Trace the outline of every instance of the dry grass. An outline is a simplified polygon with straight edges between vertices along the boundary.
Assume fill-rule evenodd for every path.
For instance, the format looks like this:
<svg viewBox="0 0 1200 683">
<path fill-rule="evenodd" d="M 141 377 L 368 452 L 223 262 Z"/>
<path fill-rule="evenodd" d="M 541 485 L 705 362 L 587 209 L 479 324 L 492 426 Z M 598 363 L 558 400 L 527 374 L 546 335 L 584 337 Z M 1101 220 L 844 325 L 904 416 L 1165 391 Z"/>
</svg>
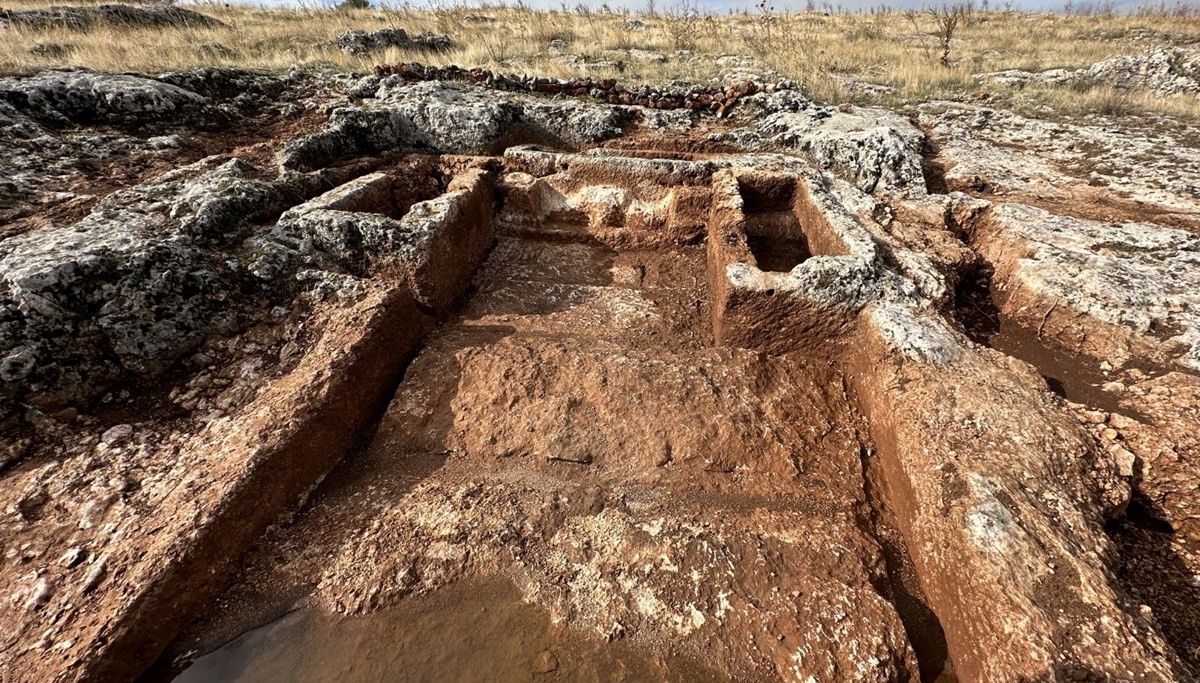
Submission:
<svg viewBox="0 0 1200 683">
<path fill-rule="evenodd" d="M 895 88 L 875 101 L 898 107 L 935 98 L 979 96 L 985 90 L 1014 104 L 1049 113 L 1074 114 L 1117 107 L 1126 112 L 1159 112 L 1191 119 L 1200 118 L 1200 98 L 1116 93 L 1110 88 L 1033 88 L 1017 91 L 977 84 L 974 74 L 1013 68 L 1036 70 L 1057 67 L 1081 67 L 1117 55 L 1138 54 L 1157 44 L 1200 44 L 1200 15 L 1115 16 L 1109 15 L 1073 16 L 976 11 L 959 23 L 951 44 L 948 65 L 943 64 L 934 15 L 920 12 L 827 16 L 817 13 L 747 13 L 724 16 L 700 16 L 686 3 L 657 14 L 635 17 L 646 24 L 646 30 L 627 30 L 628 15 L 604 11 L 534 11 L 521 7 L 394 8 L 385 10 L 273 9 L 203 3 L 193 8 L 229 24 L 226 28 L 161 30 L 97 29 L 88 32 L 0 30 L 0 72 L 22 72 L 45 66 L 81 65 L 101 70 L 157 72 L 209 65 L 235 65 L 281 71 L 296 64 L 366 72 L 375 63 L 414 60 L 556 76 L 580 75 L 580 67 L 565 63 L 547 48 L 553 38 L 567 41 L 568 51 L 592 60 L 623 59 L 625 70 L 601 69 L 587 73 L 634 81 L 665 82 L 675 79 L 698 81 L 720 78 L 732 68 L 717 62 L 720 56 L 752 55 L 755 70 L 772 69 L 796 81 L 813 96 L 825 102 L 871 101 L 873 96 L 846 87 L 847 78 Z M 365 59 L 342 54 L 331 42 L 344 30 L 394 27 L 451 34 L 459 47 L 444 54 L 423 54 L 394 50 Z M 69 52 L 59 57 L 40 56 L 30 51 L 37 44 L 64 44 Z M 667 55 L 664 63 L 642 62 L 628 54 L 631 49 Z M 22 0 L 9 9 L 43 7 L 50 3 Z"/>
</svg>

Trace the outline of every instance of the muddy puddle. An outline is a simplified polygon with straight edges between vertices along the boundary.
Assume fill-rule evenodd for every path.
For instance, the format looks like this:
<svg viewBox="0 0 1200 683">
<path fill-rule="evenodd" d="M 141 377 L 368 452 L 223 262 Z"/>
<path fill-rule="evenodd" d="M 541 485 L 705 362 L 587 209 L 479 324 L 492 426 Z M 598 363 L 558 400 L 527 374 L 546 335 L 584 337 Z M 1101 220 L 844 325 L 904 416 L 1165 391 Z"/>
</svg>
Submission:
<svg viewBox="0 0 1200 683">
<path fill-rule="evenodd" d="M 300 683 L 311 682 L 376 683 L 382 681 L 437 681 L 446 683 L 556 681 L 592 681 L 703 682 L 729 680 L 683 657 L 651 655 L 623 641 L 611 642 L 555 624 L 546 611 L 524 603 L 513 584 L 500 579 L 460 583 L 432 594 L 405 599 L 399 606 L 356 617 L 336 617 L 314 609 L 297 610 L 276 621 L 249 632 L 194 661 L 173 680 L 177 683 Z"/>
</svg>

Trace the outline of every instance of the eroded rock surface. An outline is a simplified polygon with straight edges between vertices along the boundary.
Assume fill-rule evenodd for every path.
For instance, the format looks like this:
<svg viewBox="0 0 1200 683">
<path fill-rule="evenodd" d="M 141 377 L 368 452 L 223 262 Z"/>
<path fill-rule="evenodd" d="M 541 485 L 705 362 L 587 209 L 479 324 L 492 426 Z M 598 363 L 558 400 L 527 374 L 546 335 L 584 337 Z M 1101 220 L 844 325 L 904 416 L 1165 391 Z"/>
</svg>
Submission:
<svg viewBox="0 0 1200 683">
<path fill-rule="evenodd" d="M 1104 84 L 1123 90 L 1144 90 L 1163 95 L 1185 95 L 1200 96 L 1200 50 L 1172 47 L 1159 47 L 1141 55 L 1116 57 L 1104 60 L 1082 69 L 1053 69 L 1040 72 L 1011 70 L 981 75 L 981 79 L 1009 86 L 1022 86 L 1033 83 L 1057 86 Z"/>
<path fill-rule="evenodd" d="M 981 255 L 993 265 L 997 298 L 1002 311 L 1025 327 L 1037 329 L 1039 334 L 1057 339 L 1062 346 L 1104 360 L 1117 367 L 1131 364 L 1178 365 L 1193 371 L 1200 370 L 1200 299 L 1200 235 L 1151 223 L 1105 223 L 1055 215 L 1044 210 L 1022 205 L 1003 204 L 994 206 L 973 239 Z"/>
<path fill-rule="evenodd" d="M 718 95 L 699 89 L 596 102 L 581 82 L 555 82 L 554 99 L 484 74 L 438 67 L 411 83 L 404 66 L 367 76 L 203 70 L 149 77 L 62 70 L 0 80 L 4 184 L 0 237 L 0 525 L 0 664 L 13 680 L 124 680 L 204 657 L 182 675 L 323 680 L 459 670 L 490 657 L 496 678 L 586 678 L 609 670 L 644 680 L 1194 680 L 1197 649 L 1196 347 L 1193 293 L 1200 285 L 1189 147 L 1180 143 L 1155 163 L 1175 179 L 1123 173 L 1128 154 L 1104 168 L 1074 164 L 1105 139 L 1097 124 L 1049 124 L 964 105 L 927 106 L 918 125 L 882 110 L 819 107 L 788 88 L 731 84 Z M 287 628 L 304 657 L 243 645 Z M 143 173 L 96 181 L 97 168 L 145 160 Z M 233 122 L 245 132 L 213 148 L 213 130 Z M 466 77 L 456 83 L 429 79 L 440 70 Z M 91 171 L 70 163 L 89 148 Z M 1138 134 L 1130 148 L 1167 139 Z"/>
<path fill-rule="evenodd" d="M 1200 230 L 1200 160 L 1195 143 L 1196 128 L 1179 122 L 1128 117 L 1119 120 L 1098 116 L 1085 121 L 1047 122 L 996 109 L 956 103 L 925 103 L 919 122 L 932 133 L 936 154 L 931 160 L 933 173 L 946 190 L 958 190 L 1040 206 L 1054 212 L 1105 220 L 1132 222 L 1147 219 L 1195 231 Z"/>
<path fill-rule="evenodd" d="M 339 36 L 336 43 L 339 48 L 348 54 L 362 56 L 392 48 L 407 50 L 442 51 L 449 49 L 452 45 L 451 39 L 448 35 L 431 33 L 412 35 L 400 27 L 370 32 L 354 30 L 348 31 Z"/>
</svg>

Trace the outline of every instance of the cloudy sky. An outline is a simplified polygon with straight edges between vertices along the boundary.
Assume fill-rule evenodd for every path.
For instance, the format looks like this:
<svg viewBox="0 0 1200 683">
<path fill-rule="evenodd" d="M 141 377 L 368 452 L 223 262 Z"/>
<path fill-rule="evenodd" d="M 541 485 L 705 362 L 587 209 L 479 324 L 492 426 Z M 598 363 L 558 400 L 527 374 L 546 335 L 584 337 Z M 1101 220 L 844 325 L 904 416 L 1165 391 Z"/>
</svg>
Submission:
<svg viewBox="0 0 1200 683">
<path fill-rule="evenodd" d="M 820 8 L 827 3 L 834 7 L 840 6 L 844 11 L 864 10 L 884 4 L 892 8 L 912 8 L 919 9 L 932 5 L 941 5 L 944 0 L 814 0 Z M 703 11 L 723 13 L 754 8 L 756 0 L 692 0 Z M 228 2 L 248 2 L 253 4 L 307 6 L 336 5 L 341 0 L 221 0 Z M 1013 7 L 1026 10 L 1061 11 L 1065 0 L 1013 0 Z M 409 0 L 413 6 L 448 5 L 476 5 L 480 3 L 469 0 Z M 607 0 L 609 6 L 615 8 L 627 8 L 633 11 L 642 11 L 646 5 L 646 0 Z M 767 0 L 778 12 L 790 9 L 803 9 L 806 0 Z M 525 5 L 536 8 L 561 8 L 564 0 L 525 0 Z M 1145 0 L 1114 0 L 1113 4 L 1120 12 L 1136 6 Z M 674 4 L 678 4 L 678 0 L 654 0 L 660 11 L 670 8 Z M 605 0 L 581 0 L 590 7 L 598 8 Z M 404 0 L 372 0 L 373 4 L 400 4 Z M 1072 0 L 1076 7 L 1088 3 L 1099 4 L 1100 0 Z M 1001 8 L 1005 0 L 989 0 L 994 7 Z M 580 4 L 580 0 L 565 0 L 568 6 L 573 7 Z M 1169 6 L 1180 0 L 1167 0 Z M 1181 0 L 1185 3 L 1196 2 L 1200 0 Z M 1152 0 L 1150 4 L 1157 4 L 1157 0 Z M 983 0 L 976 0 L 977 6 Z"/>
</svg>

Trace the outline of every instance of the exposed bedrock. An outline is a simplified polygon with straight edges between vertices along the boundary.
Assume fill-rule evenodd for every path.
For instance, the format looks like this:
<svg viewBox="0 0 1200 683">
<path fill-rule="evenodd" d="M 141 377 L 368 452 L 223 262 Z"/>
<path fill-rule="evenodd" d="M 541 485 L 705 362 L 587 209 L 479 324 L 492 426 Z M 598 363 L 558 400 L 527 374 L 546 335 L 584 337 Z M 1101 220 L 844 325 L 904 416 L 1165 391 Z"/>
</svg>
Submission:
<svg viewBox="0 0 1200 683">
<path fill-rule="evenodd" d="M 731 169 L 715 171 L 708 248 L 717 338 L 736 346 L 762 345 L 774 353 L 796 347 L 811 353 L 854 359 L 851 375 L 876 444 L 894 518 L 903 535 L 924 595 L 944 630 L 952 667 L 959 680 L 1020 680 L 1109 675 L 1136 680 L 1163 680 L 1179 674 L 1182 666 L 1151 620 L 1141 616 L 1112 571 L 1114 550 L 1103 530 L 1108 516 L 1121 514 L 1130 494 L 1110 456 L 1098 450 L 1074 416 L 1051 398 L 1043 379 L 1028 365 L 970 343 L 943 320 L 928 293 L 939 287 L 916 285 L 905 262 L 906 241 L 868 230 L 855 209 L 873 204 L 854 190 L 810 174 L 745 170 L 734 160 Z M 786 237 L 789 229 L 804 241 L 789 260 L 778 260 L 788 247 L 762 239 Z M 980 207 L 947 203 L 942 211 L 976 217 Z M 917 271 L 935 280 L 945 276 L 936 267 Z M 962 265 L 961 257 L 951 257 L 946 266 Z"/>
<path fill-rule="evenodd" d="M 328 128 L 285 144 L 278 158 L 284 168 L 311 169 L 353 155 L 369 154 L 394 149 L 411 149 L 445 153 L 486 154 L 520 143 L 540 143 L 555 147 L 574 147 L 619 136 L 624 115 L 619 109 L 572 100 L 557 105 L 529 96 L 508 95 L 460 83 L 427 82 L 405 85 L 403 78 L 384 78 L 372 95 L 357 105 L 337 109 L 331 114 Z"/>
<path fill-rule="evenodd" d="M 0 243 L 0 380 L 7 409 L 26 399 L 59 403 L 84 398 L 127 374 L 155 374 L 215 331 L 237 326 L 237 302 L 245 277 L 235 254 L 239 235 L 247 235 L 252 220 L 268 218 L 284 208 L 282 185 L 263 179 L 256 169 L 240 160 L 214 157 L 166 174 L 148 184 L 113 193 L 78 223 L 15 236 Z"/>
<path fill-rule="evenodd" d="M 1145 90 L 1164 95 L 1200 95 L 1200 52 L 1192 48 L 1158 46 L 1141 55 L 1125 55 L 1103 60 L 1085 68 L 1073 69 L 1060 68 L 1037 72 L 1016 69 L 977 75 L 978 79 L 994 82 L 1002 85 L 1023 87 L 1028 84 L 1038 84 L 1059 86 L 1076 85 L 1088 86 L 1103 83 L 1120 90 Z"/>
<path fill-rule="evenodd" d="M 883 305 L 868 312 L 855 376 L 891 488 L 899 523 L 925 592 L 944 629 L 954 670 L 961 681 L 1040 680 L 1115 676 L 1127 680 L 1171 680 L 1179 664 L 1152 624 L 1137 615 L 1110 571 L 1112 550 L 1102 528 L 1105 513 L 1123 506 L 1123 496 L 1099 499 L 1099 491 L 1120 491 L 1120 484 L 1070 414 L 1048 399 L 1040 378 L 1024 363 L 969 345 L 938 318 L 922 316 L 902 307 Z"/>
<path fill-rule="evenodd" d="M 809 183 L 827 182 L 815 174 L 799 175 L 777 172 L 723 170 L 714 177 L 712 211 L 709 223 L 709 269 L 714 300 L 714 328 L 719 342 L 777 353 L 803 348 L 811 352 L 830 353 L 830 348 L 845 340 L 863 306 L 881 295 L 884 285 L 873 243 L 857 221 L 826 195 L 811 191 Z M 826 213 L 813 202 L 825 203 Z"/>
<path fill-rule="evenodd" d="M 454 177 L 442 195 L 414 203 L 405 194 L 410 179 L 379 173 L 364 176 L 283 213 L 267 240 L 311 244 L 350 272 L 394 275 L 404 279 L 422 307 L 443 315 L 458 301 L 492 241 L 492 178 L 488 171 L 476 167 Z"/>
<path fill-rule="evenodd" d="M 921 152 L 925 138 L 924 134 L 906 119 L 882 109 L 849 107 L 841 108 L 817 105 L 795 91 L 788 90 L 751 96 L 742 101 L 737 119 L 748 123 L 744 129 L 730 131 L 722 136 L 748 151 L 762 150 L 764 146 L 786 152 L 807 154 L 819 167 L 844 176 L 863 192 L 893 193 L 906 196 L 919 196 L 925 193 L 925 183 L 921 168 Z"/>
<path fill-rule="evenodd" d="M 512 576 L 526 597 L 585 633 L 640 642 L 669 641 L 731 675 L 783 679 L 896 680 L 910 674 L 914 663 L 895 609 L 872 585 L 882 582 L 880 553 L 872 538 L 856 528 L 857 452 L 836 399 L 809 379 L 814 370 L 788 361 L 764 362 L 744 351 L 678 355 L 650 347 L 639 353 L 591 335 L 607 336 L 602 325 L 578 341 L 568 320 L 555 325 L 560 341 L 525 326 L 545 314 L 532 310 L 504 321 L 528 332 L 494 342 L 468 328 L 436 342 L 412 368 L 367 457 L 369 461 L 417 468 L 429 454 L 448 453 L 445 463 L 410 492 L 381 509 L 370 523 L 382 532 L 347 543 L 321 577 L 322 600 L 350 611 L 388 604 L 409 593 L 433 590 L 468 575 L 496 572 Z M 641 298 L 633 293 L 593 303 L 593 309 L 618 311 Z M 815 433 L 789 428 L 783 420 L 802 414 Z M 843 539 L 833 553 L 821 553 L 819 538 Z M 705 521 L 704 509 L 721 509 L 720 522 Z M 634 405 L 644 418 L 630 422 L 621 418 Z M 733 478 L 740 484 L 722 492 L 719 480 Z M 504 289 L 487 298 L 505 307 Z M 726 423 L 704 419 L 713 413 L 729 416 Z M 594 423 L 610 424 L 611 430 L 588 429 Z"/>
<path fill-rule="evenodd" d="M 1197 232 L 1200 228 L 1200 151 L 1190 140 L 1194 126 L 1164 126 L 1152 120 L 1133 117 L 1092 117 L 1086 122 L 1063 122 L 1038 120 L 1007 111 L 963 103 L 931 102 L 920 105 L 919 124 L 930 133 L 929 168 L 945 189 L 975 193 L 1006 202 L 1036 205 L 1057 213 L 1113 222 L 1152 221 Z"/>
<path fill-rule="evenodd" d="M 1150 223 L 1106 223 L 1074 218 L 1023 205 L 1003 204 L 994 206 L 975 228 L 973 243 L 995 270 L 993 293 L 1004 315 L 1077 353 L 1085 353 L 1118 367 L 1130 364 L 1175 365 L 1193 372 L 1200 371 L 1200 236 Z"/>
<path fill-rule="evenodd" d="M 1184 474 L 1196 448 L 1187 434 L 1198 422 L 1189 401 L 1200 365 L 1200 327 L 1197 294 L 1200 289 L 1200 238 L 1191 233 L 1148 223 L 1103 223 L 1053 214 L 1024 205 L 997 205 L 975 222 L 971 240 L 994 271 L 991 290 L 1000 315 L 1051 344 L 1091 358 L 1112 373 L 1102 389 L 1121 405 L 1114 420 L 1140 434 L 1133 451 L 1140 461 L 1125 464 L 1142 492 L 1154 501 L 1157 514 L 1197 539 L 1195 514 L 1177 491 L 1195 486 L 1198 478 Z M 1109 443 L 1105 446 L 1127 460 L 1129 444 Z"/>
<path fill-rule="evenodd" d="M 340 35 L 334 44 L 348 54 L 361 56 L 394 48 L 405 50 L 423 50 L 433 52 L 447 51 L 454 46 L 450 36 L 430 33 L 418 34 L 410 34 L 402 28 L 389 28 L 370 32 L 358 30 L 349 30 Z"/>
<path fill-rule="evenodd" d="M 132 123 L 184 119 L 197 116 L 210 103 L 203 96 L 180 87 L 141 76 L 104 74 L 80 69 L 57 71 L 44 71 L 29 77 L 0 79 L 0 100 L 6 101 L 40 120 L 53 123 Z"/>
<path fill-rule="evenodd" d="M 578 638 L 626 639 L 635 644 L 672 643 L 671 648 L 731 676 L 754 679 L 888 681 L 911 677 L 916 669 L 902 624 L 888 596 L 882 558 L 872 534 L 861 527 L 864 501 L 855 417 L 834 371 L 824 363 L 711 347 L 702 246 L 655 241 L 656 223 L 631 221 L 644 194 L 619 207 L 582 201 L 572 223 L 561 222 L 572 197 L 552 203 L 553 193 L 576 182 L 574 157 L 567 158 L 571 171 L 545 176 L 547 188 L 505 180 L 496 247 L 476 278 L 477 291 L 458 315 L 435 333 L 413 363 L 370 446 L 343 474 L 342 484 L 254 555 L 249 586 L 319 582 L 316 605 L 348 613 L 383 609 L 415 594 L 440 591 L 472 576 L 502 576 L 514 582 L 524 599 L 577 629 Z M 589 222 L 589 216 L 624 216 L 624 230 Z M 643 160 L 618 159 L 610 165 L 610 180 Z M 355 515 L 370 532 L 348 534 L 342 520 Z M 830 553 L 817 550 L 830 535 L 842 539 Z M 522 186 L 542 199 L 517 203 Z M 319 550 L 303 550 L 305 539 L 319 539 Z"/>
<path fill-rule="evenodd" d="M 165 661 L 205 652 L 286 612 L 375 616 L 432 603 L 438 614 L 480 614 L 470 587 L 496 581 L 558 629 L 546 651 L 517 653 L 539 674 L 572 677 L 571 658 L 592 648 L 654 681 L 677 659 L 724 680 L 898 681 L 953 676 L 957 681 L 1189 680 L 1195 657 L 1196 495 L 1197 237 L 1151 223 L 1109 223 L 926 190 L 925 135 L 910 122 L 867 109 L 823 109 L 787 91 L 741 97 L 734 120 L 497 91 L 461 83 L 406 83 L 394 73 L 355 80 L 206 70 L 131 81 L 130 87 L 79 71 L 0 80 L 0 117 L 12 122 L 0 144 L 180 118 L 179 144 L 221 114 L 240 117 L 279 95 L 311 112 L 246 135 L 221 154 L 90 192 L 93 201 L 47 217 L 31 202 L 18 209 L 35 219 L 0 237 L 0 407 L 14 426 L 0 447 L 0 659 L 15 680 L 111 680 L 135 677 L 167 647 Z M 962 290 L 991 283 L 983 311 L 1030 333 L 1040 350 L 1066 348 L 1108 361 L 1103 409 L 1054 395 L 1045 371 L 1003 354 L 964 320 Z M 469 644 L 405 625 L 405 635 L 431 663 L 456 659 Z M 11 145 L 26 155 L 15 196 L 38 182 L 36 144 Z"/>
<path fill-rule="evenodd" d="M 1102 453 L 1134 488 L 1130 516 L 1114 525 L 1114 539 L 1121 552 L 1114 562 L 1134 597 L 1155 614 L 1169 643 L 1193 668 L 1200 660 L 1200 639 L 1195 635 L 1200 624 L 1193 606 L 1200 595 L 1193 580 L 1200 570 L 1200 519 L 1194 494 L 1200 483 L 1194 464 L 1200 451 L 1195 438 L 1200 419 L 1196 412 L 1198 323 L 1196 294 L 1200 280 L 1200 246 L 1194 233 L 1150 223 L 1108 223 L 1060 215 L 1024 205 L 999 204 L 969 223 L 971 241 L 991 269 L 991 296 L 1003 325 L 1011 325 L 1050 348 L 1063 349 L 1096 368 L 1102 405 L 1080 406 L 1078 411 Z"/>
</svg>

